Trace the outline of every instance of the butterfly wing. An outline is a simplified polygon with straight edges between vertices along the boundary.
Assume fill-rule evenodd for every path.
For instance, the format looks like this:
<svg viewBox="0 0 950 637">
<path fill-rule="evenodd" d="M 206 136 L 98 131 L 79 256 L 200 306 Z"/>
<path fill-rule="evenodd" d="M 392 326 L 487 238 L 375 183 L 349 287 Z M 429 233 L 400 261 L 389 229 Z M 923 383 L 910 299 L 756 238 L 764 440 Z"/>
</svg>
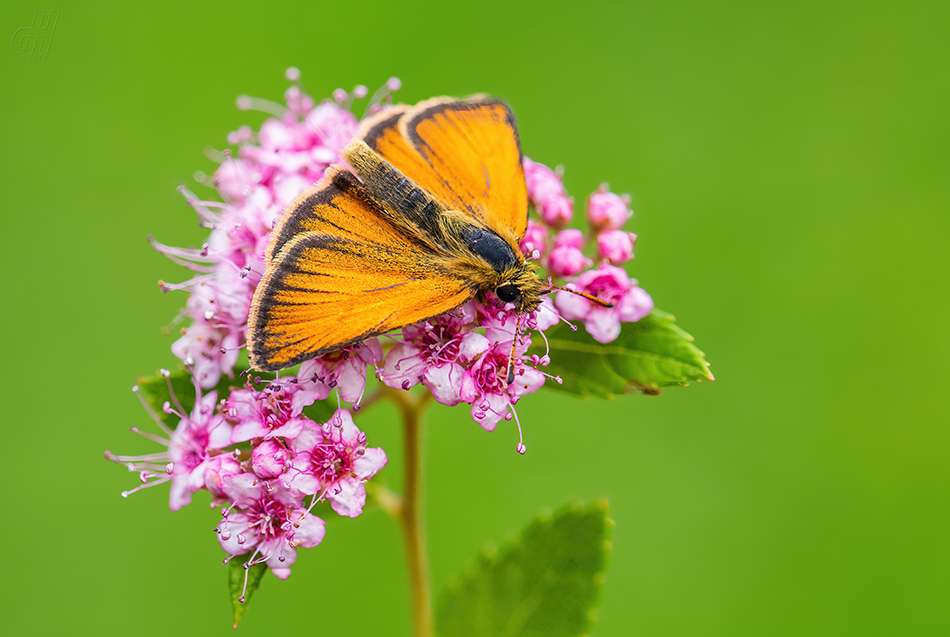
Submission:
<svg viewBox="0 0 950 637">
<path fill-rule="evenodd" d="M 300 193 L 279 217 L 271 236 L 265 255 L 266 262 L 270 265 L 288 242 L 299 234 L 306 232 L 328 233 L 338 237 L 358 240 L 367 237 L 372 237 L 381 231 L 389 238 L 394 230 L 387 220 L 393 213 L 383 210 L 375 199 L 369 195 L 356 177 L 338 165 L 332 165 L 326 171 L 324 177 L 311 188 Z"/>
<path fill-rule="evenodd" d="M 527 196 L 519 137 L 513 113 L 503 102 L 485 97 L 474 97 L 467 100 L 436 98 L 411 107 L 395 107 L 376 116 L 362 127 L 363 141 L 414 182 L 431 193 L 448 208 L 461 211 L 502 236 L 514 234 L 515 244 L 523 237 L 527 226 Z"/>
<path fill-rule="evenodd" d="M 288 367 L 325 353 L 443 313 L 461 305 L 475 294 L 468 282 L 447 272 L 382 215 L 378 206 L 352 174 L 335 167 L 314 188 L 301 194 L 273 233 L 268 255 L 269 267 L 256 289 L 249 319 L 248 343 L 251 365 L 257 369 L 271 371 Z"/>
</svg>

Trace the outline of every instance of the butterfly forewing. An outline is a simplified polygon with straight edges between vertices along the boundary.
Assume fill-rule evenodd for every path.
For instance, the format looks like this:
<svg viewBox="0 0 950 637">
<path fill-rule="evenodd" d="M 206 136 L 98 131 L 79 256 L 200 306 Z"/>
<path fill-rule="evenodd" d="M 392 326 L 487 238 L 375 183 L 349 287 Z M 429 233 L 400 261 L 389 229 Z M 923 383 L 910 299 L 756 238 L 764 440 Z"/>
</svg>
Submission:
<svg viewBox="0 0 950 637">
<path fill-rule="evenodd" d="M 248 329 L 249 353 L 253 368 L 274 371 L 453 309 L 474 296 L 470 283 L 441 269 L 437 260 L 424 252 L 381 215 L 379 208 L 349 173 L 336 170 L 319 183 L 323 186 L 302 194 L 274 232 L 268 269 L 256 290 Z"/>
</svg>

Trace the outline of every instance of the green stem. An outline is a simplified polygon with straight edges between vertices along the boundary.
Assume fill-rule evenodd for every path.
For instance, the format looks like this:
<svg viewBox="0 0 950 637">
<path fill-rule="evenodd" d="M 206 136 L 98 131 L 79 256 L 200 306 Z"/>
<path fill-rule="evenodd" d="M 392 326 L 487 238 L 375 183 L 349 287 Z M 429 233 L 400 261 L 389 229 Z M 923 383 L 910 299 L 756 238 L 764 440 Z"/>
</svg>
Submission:
<svg viewBox="0 0 950 637">
<path fill-rule="evenodd" d="M 431 594 L 427 556 L 422 518 L 421 478 L 422 466 L 421 436 L 422 432 L 422 415 L 431 394 L 425 393 L 418 400 L 412 401 L 405 392 L 389 391 L 390 396 L 400 409 L 403 418 L 404 444 L 404 492 L 398 518 L 402 527 L 408 563 L 414 631 L 415 637 L 433 637 Z"/>
</svg>

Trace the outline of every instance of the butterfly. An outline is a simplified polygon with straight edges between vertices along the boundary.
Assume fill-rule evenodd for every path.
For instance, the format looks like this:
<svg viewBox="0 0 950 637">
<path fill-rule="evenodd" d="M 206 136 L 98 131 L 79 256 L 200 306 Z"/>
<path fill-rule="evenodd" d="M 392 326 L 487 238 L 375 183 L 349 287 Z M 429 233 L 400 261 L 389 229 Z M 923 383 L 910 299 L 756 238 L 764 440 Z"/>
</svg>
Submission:
<svg viewBox="0 0 950 637">
<path fill-rule="evenodd" d="M 329 166 L 322 179 L 291 202 L 273 229 L 265 257 L 266 269 L 252 299 L 247 335 L 250 364 L 256 370 L 275 371 L 448 312 L 475 298 L 487 304 L 489 292 L 518 311 L 517 334 L 523 315 L 538 308 L 542 296 L 556 287 L 539 279 L 534 265 L 518 248 L 527 228 L 528 200 L 519 136 L 513 112 L 505 103 L 484 95 L 466 99 L 434 98 L 412 106 L 396 105 L 364 121 L 356 138 L 342 151 L 353 172 L 339 165 Z M 514 341 L 508 367 L 508 384 L 514 381 Z"/>
</svg>

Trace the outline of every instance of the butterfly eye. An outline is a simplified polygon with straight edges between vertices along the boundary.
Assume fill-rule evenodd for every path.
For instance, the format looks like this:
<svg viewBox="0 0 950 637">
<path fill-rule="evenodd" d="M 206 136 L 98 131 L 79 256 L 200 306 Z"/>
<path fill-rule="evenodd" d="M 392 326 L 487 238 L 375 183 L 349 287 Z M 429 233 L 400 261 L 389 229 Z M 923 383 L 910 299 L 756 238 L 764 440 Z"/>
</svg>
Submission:
<svg viewBox="0 0 950 637">
<path fill-rule="evenodd" d="M 520 290 L 514 285 L 509 284 L 498 287 L 495 291 L 498 297 L 505 303 L 514 302 L 521 296 Z"/>
</svg>

